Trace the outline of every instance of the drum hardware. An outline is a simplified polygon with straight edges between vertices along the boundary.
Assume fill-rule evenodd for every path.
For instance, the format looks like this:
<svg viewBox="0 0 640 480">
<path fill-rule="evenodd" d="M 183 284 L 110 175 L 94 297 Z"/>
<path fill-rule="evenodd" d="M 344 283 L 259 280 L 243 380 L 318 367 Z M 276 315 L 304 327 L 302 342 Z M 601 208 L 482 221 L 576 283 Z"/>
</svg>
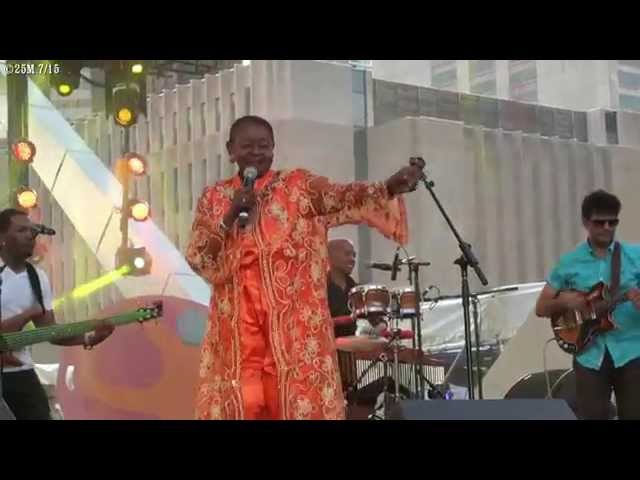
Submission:
<svg viewBox="0 0 640 480">
<path fill-rule="evenodd" d="M 418 299 L 421 291 L 420 284 L 420 267 L 425 267 L 431 264 L 428 262 L 409 261 L 408 267 L 413 276 L 413 286 L 415 294 L 415 301 L 414 303 L 415 317 L 411 320 L 414 321 L 416 326 L 414 330 L 416 333 L 416 348 L 421 352 L 423 351 L 422 336 L 422 319 L 421 304 Z M 418 369 L 416 365 L 415 370 L 419 374 L 417 378 L 417 382 L 420 399 L 425 399 L 425 378 L 422 372 L 422 368 Z"/>
<path fill-rule="evenodd" d="M 402 265 L 406 265 L 408 270 L 408 278 L 413 287 L 398 289 L 394 290 L 395 304 L 392 313 L 401 318 L 410 318 L 414 335 L 412 342 L 412 348 L 422 352 L 422 318 L 421 307 L 419 299 L 421 294 L 419 272 L 419 268 L 429 266 L 431 262 L 422 262 L 417 260 L 415 256 L 410 256 L 405 248 L 399 246 L 396 249 L 392 264 L 374 263 L 369 264 L 370 268 L 374 268 L 386 271 L 391 271 L 391 280 L 394 281 L 398 272 Z M 416 389 L 420 398 L 425 399 L 425 384 L 422 373 L 418 374 L 418 367 L 414 364 L 414 373 Z M 405 258 L 400 260 L 399 257 L 399 250 L 403 250 Z"/>
<path fill-rule="evenodd" d="M 518 290 L 519 287 L 514 286 L 512 287 L 504 287 L 473 293 L 468 292 L 468 297 L 473 310 L 473 325 L 475 346 L 475 373 L 476 379 L 473 379 L 474 372 L 469 370 L 473 366 L 474 360 L 469 361 L 469 357 L 466 357 L 467 379 L 477 380 L 477 384 L 474 382 L 468 385 L 470 399 L 474 399 L 475 387 L 477 386 L 479 399 L 483 399 L 482 373 L 480 357 L 480 334 L 481 328 L 479 316 L 479 297 Z M 431 287 L 422 293 L 422 297 L 423 301 L 437 302 L 443 300 L 460 299 L 463 295 L 441 295 L 431 298 L 426 296 L 431 290 Z M 460 351 L 446 375 L 445 379 L 449 378 L 463 351 Z M 469 339 L 465 329 L 465 344 L 464 349 L 468 347 Z M 468 355 L 472 350 L 469 348 L 465 353 Z M 474 385 L 474 388 L 469 388 L 469 385 Z"/>
<path fill-rule="evenodd" d="M 357 387 L 370 370 L 382 362 L 384 383 L 383 390 L 383 406 L 384 418 L 388 418 L 388 415 L 393 404 L 400 401 L 399 351 L 403 346 L 399 343 L 402 339 L 402 331 L 397 325 L 397 318 L 391 320 L 396 324 L 393 328 L 389 329 L 389 336 L 378 358 L 367 367 L 358 377 L 348 390 L 348 396 L 353 395 L 353 402 L 357 404 L 358 391 Z M 369 419 L 381 419 L 375 412 L 369 416 Z M 392 374 L 389 376 L 390 362 L 392 365 Z M 393 391 L 391 391 L 391 379 L 393 379 Z"/>
<path fill-rule="evenodd" d="M 383 368 L 383 410 L 386 417 L 394 403 L 400 401 L 400 380 L 399 363 L 402 352 L 406 347 L 400 343 L 411 338 L 412 344 L 411 353 L 418 358 L 412 362 L 417 398 L 425 398 L 425 383 L 429 388 L 429 398 L 444 398 L 443 393 L 422 372 L 423 359 L 424 353 L 421 349 L 421 321 L 419 295 L 419 280 L 418 275 L 419 267 L 427 265 L 427 262 L 414 262 L 410 259 L 408 265 L 413 272 L 414 286 L 398 288 L 390 290 L 382 285 L 361 285 L 350 290 L 348 298 L 349 307 L 352 311 L 353 321 L 357 319 L 365 319 L 372 325 L 384 318 L 390 328 L 381 333 L 387 340 L 374 336 L 362 335 L 362 332 L 377 335 L 376 329 L 370 327 L 359 330 L 360 336 L 349 338 L 338 338 L 336 342 L 339 350 L 354 352 L 372 350 L 382 347 L 382 351 L 378 356 L 356 379 L 347 389 L 347 397 L 357 404 L 358 386 L 371 370 L 382 362 Z M 412 332 L 407 332 L 399 328 L 399 321 L 408 318 L 412 319 Z M 379 415 L 373 412 L 369 419 L 380 419 Z M 390 385 L 393 378 L 393 387 Z"/>
</svg>

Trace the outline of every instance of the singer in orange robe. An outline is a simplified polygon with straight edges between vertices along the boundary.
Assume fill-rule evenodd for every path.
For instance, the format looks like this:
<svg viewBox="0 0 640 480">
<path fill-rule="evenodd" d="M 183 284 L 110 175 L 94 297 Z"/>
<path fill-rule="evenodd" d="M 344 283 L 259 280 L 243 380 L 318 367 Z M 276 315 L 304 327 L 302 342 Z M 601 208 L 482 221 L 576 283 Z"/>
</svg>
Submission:
<svg viewBox="0 0 640 480">
<path fill-rule="evenodd" d="M 202 345 L 196 408 L 196 419 L 343 419 L 345 414 L 332 324 L 326 296 L 327 254 L 327 228 L 347 223 L 366 223 L 398 243 L 405 244 L 408 238 L 405 207 L 402 198 L 388 193 L 414 190 L 421 167 L 405 167 L 386 182 L 338 184 L 304 170 L 278 171 L 270 169 L 273 157 L 273 131 L 267 121 L 257 117 L 243 117 L 233 124 L 227 146 L 231 160 L 239 164 L 240 174 L 206 188 L 198 203 L 187 255 L 188 262 L 213 288 L 208 326 Z M 255 207 L 251 210 L 249 223 L 245 228 L 224 223 L 237 191 L 242 189 L 242 173 L 247 166 L 257 167 L 258 178 L 254 185 Z"/>
</svg>

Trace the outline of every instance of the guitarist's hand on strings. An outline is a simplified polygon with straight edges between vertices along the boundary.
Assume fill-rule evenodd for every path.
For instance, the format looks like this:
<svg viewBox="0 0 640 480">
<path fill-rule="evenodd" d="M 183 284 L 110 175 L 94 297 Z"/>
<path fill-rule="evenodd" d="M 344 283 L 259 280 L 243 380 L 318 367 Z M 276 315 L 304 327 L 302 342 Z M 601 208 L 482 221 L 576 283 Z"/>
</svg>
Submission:
<svg viewBox="0 0 640 480">
<path fill-rule="evenodd" d="M 583 311 L 587 311 L 588 303 L 583 293 L 572 291 L 565 291 L 560 294 L 559 298 L 562 299 L 567 309 L 574 310 Z"/>
<path fill-rule="evenodd" d="M 102 342 L 107 338 L 113 333 L 115 327 L 107 322 L 102 322 L 97 325 L 97 327 L 85 337 L 85 347 L 92 347 Z"/>
<path fill-rule="evenodd" d="M 636 309 L 640 310 L 640 289 L 638 288 L 633 288 L 629 290 L 628 290 L 626 294 L 626 297 L 632 302 Z"/>
</svg>

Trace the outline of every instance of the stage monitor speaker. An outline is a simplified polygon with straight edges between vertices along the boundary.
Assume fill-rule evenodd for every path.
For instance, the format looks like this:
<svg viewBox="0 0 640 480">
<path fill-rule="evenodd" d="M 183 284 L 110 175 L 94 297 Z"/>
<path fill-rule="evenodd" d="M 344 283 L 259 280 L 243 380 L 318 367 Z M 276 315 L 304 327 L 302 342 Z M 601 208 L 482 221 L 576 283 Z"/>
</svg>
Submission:
<svg viewBox="0 0 640 480">
<path fill-rule="evenodd" d="M 402 401 L 392 408 L 388 420 L 576 420 L 575 415 L 564 400 L 556 399 L 511 399 L 507 400 L 412 400 Z"/>
<path fill-rule="evenodd" d="M 0 395 L 0 420 L 15 420 L 15 417 L 2 397 Z"/>
</svg>

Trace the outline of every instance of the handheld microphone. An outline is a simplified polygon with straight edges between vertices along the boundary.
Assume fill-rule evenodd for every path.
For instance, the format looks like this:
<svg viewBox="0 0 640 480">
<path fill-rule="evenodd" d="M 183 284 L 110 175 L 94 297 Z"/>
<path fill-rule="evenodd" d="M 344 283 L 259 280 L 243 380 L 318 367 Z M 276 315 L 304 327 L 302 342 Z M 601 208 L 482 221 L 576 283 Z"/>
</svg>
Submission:
<svg viewBox="0 0 640 480">
<path fill-rule="evenodd" d="M 243 187 L 253 189 L 255 182 L 258 173 L 256 168 L 252 166 L 245 168 L 243 175 Z M 243 228 L 248 224 L 249 218 L 249 209 L 243 209 L 239 214 L 238 218 L 238 222 L 239 226 Z"/>
<path fill-rule="evenodd" d="M 399 272 L 399 247 L 397 247 L 395 253 L 392 265 L 391 272 L 391 281 L 396 281 L 398 272 Z"/>
<path fill-rule="evenodd" d="M 53 229 L 49 227 L 39 224 L 32 224 L 32 229 L 35 235 L 47 235 L 51 236 L 56 235 L 56 231 Z"/>
</svg>

